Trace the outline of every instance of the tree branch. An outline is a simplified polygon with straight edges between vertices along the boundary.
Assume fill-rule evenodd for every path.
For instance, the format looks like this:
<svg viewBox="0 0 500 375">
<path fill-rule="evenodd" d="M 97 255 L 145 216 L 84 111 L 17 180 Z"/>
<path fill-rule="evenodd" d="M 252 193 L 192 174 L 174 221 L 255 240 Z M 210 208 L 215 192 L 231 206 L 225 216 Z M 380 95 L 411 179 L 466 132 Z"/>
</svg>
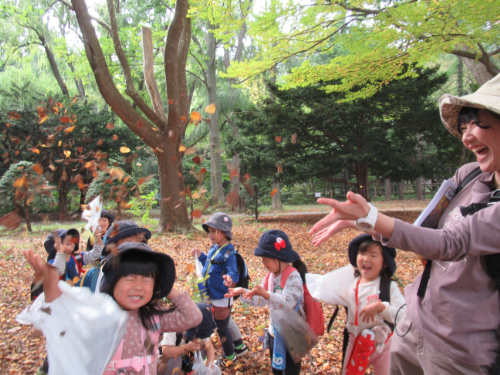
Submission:
<svg viewBox="0 0 500 375">
<path fill-rule="evenodd" d="M 95 21 L 109 32 L 111 33 L 111 27 L 104 21 L 96 17 L 92 16 L 89 13 L 89 17 L 93 20 Z M 67 2 L 63 0 L 57 0 L 61 3 L 69 8 L 69 10 L 75 11 L 74 10 L 72 6 L 72 5 Z"/>
</svg>

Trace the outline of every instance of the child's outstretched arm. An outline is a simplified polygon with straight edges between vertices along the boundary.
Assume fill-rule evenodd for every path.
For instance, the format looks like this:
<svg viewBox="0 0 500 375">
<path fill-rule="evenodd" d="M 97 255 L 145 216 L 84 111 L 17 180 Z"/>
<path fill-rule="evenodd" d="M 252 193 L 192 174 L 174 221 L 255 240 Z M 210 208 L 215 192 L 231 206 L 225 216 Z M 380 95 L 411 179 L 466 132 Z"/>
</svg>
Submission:
<svg viewBox="0 0 500 375">
<path fill-rule="evenodd" d="M 99 226 L 98 226 L 95 231 L 94 235 L 95 239 L 94 242 L 94 246 L 91 251 L 83 252 L 82 254 L 83 260 L 83 264 L 86 265 L 96 260 L 100 259 L 102 252 L 104 247 L 101 235 L 102 235 L 101 227 Z"/>
<path fill-rule="evenodd" d="M 58 298 L 62 294 L 58 286 L 59 276 L 56 268 L 49 265 L 40 259 L 40 255 L 34 254 L 31 249 L 27 251 L 23 251 L 24 256 L 35 271 L 35 283 L 44 281 L 43 282 L 45 298 L 45 302 L 51 302 Z"/>
<path fill-rule="evenodd" d="M 262 307 L 267 305 L 269 296 L 269 294 L 262 285 L 259 285 L 250 290 L 241 287 L 237 288 L 229 288 L 229 292 L 224 296 L 229 298 L 238 296 L 242 294 L 242 302 L 249 304 L 253 306 L 258 306 Z M 260 295 L 263 294 L 267 296 L 266 298 Z"/>
<path fill-rule="evenodd" d="M 226 263 L 225 271 L 225 275 L 223 276 L 224 282 L 225 287 L 230 287 L 233 283 L 237 284 L 239 280 L 239 275 L 237 265 L 236 255 L 231 255 L 228 259 Z"/>
<path fill-rule="evenodd" d="M 175 309 L 173 312 L 165 314 L 161 316 L 161 332 L 181 332 L 190 328 L 198 326 L 202 320 L 202 314 L 198 307 L 194 303 L 187 292 L 180 292 L 173 288 L 167 297 L 174 305 Z"/>
</svg>

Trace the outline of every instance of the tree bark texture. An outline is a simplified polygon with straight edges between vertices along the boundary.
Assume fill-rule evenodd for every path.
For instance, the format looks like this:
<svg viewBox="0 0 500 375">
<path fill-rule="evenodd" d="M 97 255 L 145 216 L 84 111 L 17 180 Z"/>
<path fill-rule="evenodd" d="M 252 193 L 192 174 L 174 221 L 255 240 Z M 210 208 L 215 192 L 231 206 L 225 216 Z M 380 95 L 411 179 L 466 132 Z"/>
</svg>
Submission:
<svg viewBox="0 0 500 375">
<path fill-rule="evenodd" d="M 224 201 L 224 192 L 222 186 L 222 162 L 220 142 L 219 121 L 219 108 L 217 94 L 216 50 L 216 39 L 211 31 L 215 28 L 210 23 L 205 37 L 207 48 L 207 58 L 205 59 L 206 69 L 206 75 L 208 99 L 209 103 L 215 105 L 215 112 L 210 117 L 210 122 L 208 123 L 211 160 L 211 191 L 213 202 L 220 203 Z"/>
<path fill-rule="evenodd" d="M 384 179 L 385 202 L 386 201 L 390 201 L 391 199 L 391 190 L 390 179 Z"/>
<path fill-rule="evenodd" d="M 494 76 L 486 69 L 485 65 L 465 57 L 460 57 L 461 60 L 468 69 L 472 74 L 477 83 L 481 86 L 492 78 Z"/>
<path fill-rule="evenodd" d="M 47 58 L 48 58 L 51 69 L 63 95 L 69 97 L 69 92 L 66 84 L 60 73 L 55 57 L 48 45 L 46 43 L 45 38 L 41 35 L 39 35 L 40 40 L 42 45 L 43 45 Z"/>
<path fill-rule="evenodd" d="M 186 230 L 191 228 L 186 205 L 181 194 L 185 188 L 181 169 L 181 156 L 178 151 L 183 133 L 187 125 L 187 105 L 188 97 L 185 70 L 191 34 L 191 18 L 186 18 L 188 7 L 188 0 L 177 0 L 173 19 L 168 30 L 164 56 L 168 104 L 167 122 L 150 107 L 146 104 L 135 89 L 127 59 L 122 49 L 118 33 L 113 1 L 108 1 L 108 9 L 112 26 L 111 31 L 116 52 L 123 69 L 127 85 L 126 92 L 145 116 L 142 116 L 120 92 L 114 83 L 108 67 L 84 0 L 71 0 L 82 35 L 86 54 L 100 92 L 106 102 L 131 130 L 143 140 L 156 154 L 158 162 L 161 198 L 160 204 L 161 212 L 159 229 L 163 231 L 167 228 Z M 181 121 L 184 116 L 186 121 Z"/>
<path fill-rule="evenodd" d="M 77 90 L 82 101 L 86 101 L 86 95 L 82 80 L 75 77 L 74 78 L 75 85 L 77 89 Z M 72 62 L 68 62 L 68 65 L 73 73 L 76 71 Z"/>
<path fill-rule="evenodd" d="M 418 177 L 415 182 L 416 186 L 416 200 L 422 200 L 423 198 L 422 183 L 423 179 L 422 177 Z"/>
<path fill-rule="evenodd" d="M 405 192 L 404 194 L 405 181 L 403 180 L 401 180 L 399 184 L 399 198 L 400 200 L 404 200 Z"/>
<path fill-rule="evenodd" d="M 365 198 L 367 199 L 369 195 L 368 192 L 368 166 L 364 164 L 358 164 L 360 165 L 355 165 L 354 171 L 355 173 L 358 191 L 358 194 L 360 194 Z"/>
<path fill-rule="evenodd" d="M 59 218 L 60 222 L 65 220 L 67 216 L 68 192 L 68 187 L 69 181 L 67 177 L 66 176 L 66 180 L 61 179 L 59 184 L 58 191 L 58 200 L 59 214 Z"/>
<path fill-rule="evenodd" d="M 272 183 L 272 190 L 273 192 L 275 188 L 276 190 L 276 191 L 272 198 L 272 210 L 281 210 L 282 208 L 282 204 L 280 196 L 280 185 L 279 181 L 277 181 Z"/>
<path fill-rule="evenodd" d="M 24 204 L 23 206 L 25 218 L 27 230 L 28 232 L 32 232 L 31 222 L 29 214 L 28 206 L 27 202 L 27 198 L 25 198 Z"/>
</svg>

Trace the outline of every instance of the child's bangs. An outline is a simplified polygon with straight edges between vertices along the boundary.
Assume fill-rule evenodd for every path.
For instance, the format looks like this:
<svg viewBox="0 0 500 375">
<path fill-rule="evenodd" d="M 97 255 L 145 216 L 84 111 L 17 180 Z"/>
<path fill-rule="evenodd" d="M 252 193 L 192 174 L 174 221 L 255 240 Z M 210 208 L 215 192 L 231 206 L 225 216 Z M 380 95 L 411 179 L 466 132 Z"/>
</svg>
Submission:
<svg viewBox="0 0 500 375">
<path fill-rule="evenodd" d="M 116 279 L 130 275 L 136 275 L 148 277 L 154 277 L 157 281 L 159 272 L 157 263 L 155 259 L 147 254 L 137 251 L 129 251 L 124 254 L 120 254 L 120 265 L 117 269 Z"/>
</svg>

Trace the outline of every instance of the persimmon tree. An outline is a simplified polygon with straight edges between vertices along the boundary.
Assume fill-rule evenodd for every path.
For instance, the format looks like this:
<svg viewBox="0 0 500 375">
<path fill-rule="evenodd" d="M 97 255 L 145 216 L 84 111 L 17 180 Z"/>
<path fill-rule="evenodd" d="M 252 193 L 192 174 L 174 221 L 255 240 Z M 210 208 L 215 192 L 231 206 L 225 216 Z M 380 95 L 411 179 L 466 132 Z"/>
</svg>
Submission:
<svg viewBox="0 0 500 375">
<path fill-rule="evenodd" d="M 126 99 L 118 89 L 109 70 L 108 64 L 84 0 L 72 0 L 71 5 L 75 13 L 83 39 L 85 52 L 100 92 L 105 101 L 130 129 L 142 139 L 155 153 L 157 158 L 161 200 L 160 204 L 161 212 L 159 230 L 166 230 L 167 226 L 173 230 L 188 230 L 191 226 L 186 204 L 177 205 L 183 198 L 181 194 L 184 190 L 180 152 L 181 142 L 189 121 L 187 80 L 185 72 L 191 36 L 191 19 L 187 17 L 189 4 L 187 0 L 177 0 L 174 15 L 169 27 L 163 53 L 167 96 L 167 111 L 162 101 L 153 69 L 153 43 L 151 29 L 143 28 L 144 75 L 152 105 L 148 105 L 138 92 L 134 84 L 130 64 L 125 54 L 119 34 L 114 0 L 107 0 L 113 45 L 125 77 L 126 93 L 133 103 Z"/>
</svg>

